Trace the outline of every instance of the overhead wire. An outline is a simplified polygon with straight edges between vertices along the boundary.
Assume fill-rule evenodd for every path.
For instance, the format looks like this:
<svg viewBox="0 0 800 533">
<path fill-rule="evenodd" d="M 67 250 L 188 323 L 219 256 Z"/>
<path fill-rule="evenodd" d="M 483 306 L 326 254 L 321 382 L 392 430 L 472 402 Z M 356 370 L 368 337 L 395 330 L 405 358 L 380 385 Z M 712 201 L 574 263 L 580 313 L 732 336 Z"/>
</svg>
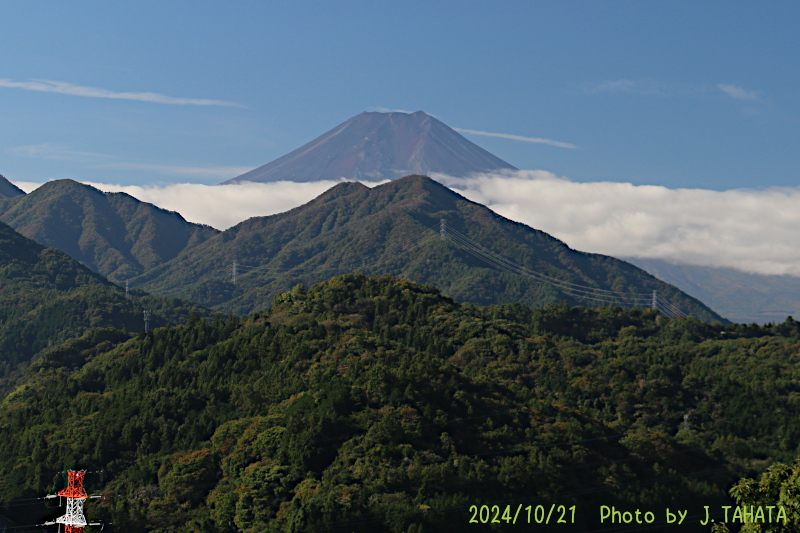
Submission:
<svg viewBox="0 0 800 533">
<path fill-rule="evenodd" d="M 510 266 L 508 260 L 499 260 L 493 255 L 489 255 L 471 245 L 468 241 L 464 241 L 460 236 L 455 236 L 454 241 L 467 251 L 472 253 L 491 265 L 499 269 L 508 273 L 532 277 L 534 280 L 552 285 L 561 290 L 573 296 L 587 300 L 616 305 L 626 305 L 627 303 L 617 294 L 611 295 L 603 294 L 601 289 L 596 290 L 593 288 L 576 288 L 553 282 L 548 279 L 543 279 L 536 273 L 517 265 Z M 633 304 L 640 303 L 639 299 L 634 299 Z"/>
<path fill-rule="evenodd" d="M 559 279 L 528 268 L 518 264 L 482 246 L 463 234 L 451 228 L 446 228 L 446 233 L 457 237 L 459 241 L 469 246 L 479 249 L 484 255 L 488 255 L 506 264 L 516 270 L 529 274 L 534 277 L 565 288 L 568 290 L 582 291 L 596 293 L 606 293 L 616 297 L 622 294 L 623 295 L 641 297 L 650 297 L 643 293 L 623 293 L 619 291 L 608 290 Z"/>
<path fill-rule="evenodd" d="M 421 235 L 410 235 L 400 240 L 406 244 L 400 249 L 404 252 L 409 252 L 438 238 L 446 237 L 457 246 L 492 267 L 510 274 L 528 277 L 540 283 L 548 284 L 563 292 L 580 300 L 597 304 L 627 307 L 651 307 L 652 296 L 646 293 L 617 291 L 578 283 L 554 277 L 511 260 L 483 246 L 447 224 L 437 230 L 423 225 Z M 237 262 L 233 264 L 218 267 L 203 274 L 193 283 L 200 283 L 224 275 L 231 275 L 235 272 L 237 276 L 247 278 L 255 273 L 289 273 L 295 275 L 303 275 L 313 272 L 317 274 L 321 272 L 319 266 L 306 266 L 298 265 L 293 267 L 266 265 L 251 265 Z M 669 318 L 684 317 L 689 315 L 662 298 L 656 298 L 656 309 Z M 175 287 L 162 291 L 158 291 L 160 295 L 169 295 L 181 292 L 185 287 Z M 359 258 L 363 264 L 365 256 L 354 252 L 341 259 Z M 337 272 L 339 268 L 331 267 L 330 270 Z M 386 253 L 386 248 L 375 253 Z"/>
<path fill-rule="evenodd" d="M 444 234 L 450 238 L 455 244 L 494 267 L 506 272 L 519 275 L 526 275 L 537 281 L 549 284 L 575 297 L 586 300 L 617 305 L 638 307 L 647 306 L 651 303 L 651 295 L 644 293 L 615 291 L 576 283 L 556 278 L 521 265 L 498 254 L 484 247 L 460 232 L 448 226 L 444 226 Z M 670 317 L 689 316 L 670 302 L 663 299 L 657 299 L 656 303 L 662 313 Z M 430 232 L 435 231 L 430 228 L 426 228 Z"/>
<path fill-rule="evenodd" d="M 689 315 L 679 309 L 671 303 L 669 301 L 658 298 L 657 301 L 657 305 L 663 305 L 673 313 L 677 316 L 682 316 L 684 317 Z"/>
<path fill-rule="evenodd" d="M 521 275 L 528 275 L 536 280 L 551 284 L 564 291 L 571 293 L 576 296 L 585 296 L 590 297 L 596 300 L 603 300 L 615 302 L 619 302 L 618 297 L 613 297 L 591 289 L 577 288 L 566 286 L 560 283 L 556 283 L 546 279 L 542 280 L 536 273 L 532 273 L 516 265 L 511 264 L 506 260 L 502 260 L 493 255 L 489 255 L 480 249 L 477 249 L 468 242 L 463 240 L 460 236 L 455 236 L 454 240 L 463 248 L 489 263 L 506 272 Z"/>
</svg>

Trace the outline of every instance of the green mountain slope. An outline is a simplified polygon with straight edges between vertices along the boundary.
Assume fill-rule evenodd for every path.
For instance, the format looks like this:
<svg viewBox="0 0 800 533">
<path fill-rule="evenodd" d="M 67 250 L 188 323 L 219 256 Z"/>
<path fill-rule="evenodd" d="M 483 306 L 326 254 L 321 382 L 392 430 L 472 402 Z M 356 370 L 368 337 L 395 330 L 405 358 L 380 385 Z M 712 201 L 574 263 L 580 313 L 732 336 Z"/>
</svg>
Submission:
<svg viewBox="0 0 800 533">
<path fill-rule="evenodd" d="M 664 521 L 664 508 L 688 510 L 692 532 L 709 505 L 719 521 L 729 485 L 775 461 L 790 461 L 800 450 L 800 371 L 798 322 L 768 328 L 710 325 L 695 319 L 667 319 L 650 310 L 589 309 L 554 306 L 532 309 L 519 305 L 481 307 L 453 302 L 433 288 L 395 279 L 349 275 L 277 296 L 270 312 L 211 324 L 198 320 L 125 339 L 99 329 L 42 355 L 18 389 L 0 401 L 0 431 L 14 439 L 0 439 L 0 500 L 33 497 L 56 489 L 65 466 L 104 472 L 86 477 L 90 490 L 108 498 L 87 503 L 87 515 L 132 532 L 425 531 L 488 531 L 494 504 L 503 530 L 519 510 L 517 528 L 537 528 L 537 505 L 567 523 L 549 524 L 560 531 L 602 531 L 612 526 L 598 523 L 600 505 L 656 514 L 658 522 L 637 531 L 673 531 Z"/>
<path fill-rule="evenodd" d="M 106 193 L 71 180 L 57 180 L 46 183 L 31 193 L 8 200 L 0 206 L 0 219 L 24 235 L 46 246 L 58 248 L 113 281 L 120 283 L 177 256 L 183 250 L 196 245 L 219 231 L 212 228 L 187 222 L 180 215 L 138 200 L 124 193 Z"/>
<path fill-rule="evenodd" d="M 390 274 L 436 286 L 456 300 L 481 304 L 518 302 L 536 306 L 563 301 L 590 306 L 601 305 L 609 292 L 592 293 L 569 291 L 516 273 L 469 253 L 455 236 L 442 242 L 435 233 L 444 218 L 447 228 L 520 265 L 565 283 L 574 283 L 605 291 L 640 294 L 639 302 L 648 305 L 653 291 L 682 310 L 708 321 L 725 320 L 695 299 L 626 262 L 606 256 L 578 252 L 545 233 L 504 218 L 424 176 L 409 176 L 371 189 L 359 183 L 341 183 L 304 206 L 273 216 L 252 218 L 180 254 L 177 258 L 142 275 L 134 281 L 153 293 L 177 294 L 220 310 L 245 313 L 264 308 L 276 294 L 302 282 L 308 285 L 332 276 L 357 271 L 371 275 Z M 236 259 L 238 275 L 234 286 L 231 270 Z M 631 303 L 625 297 L 616 303 Z"/>
<path fill-rule="evenodd" d="M 0 392 L 8 384 L 8 380 L 18 376 L 34 355 L 46 348 L 82 334 L 93 327 L 113 327 L 137 332 L 144 327 L 143 309 L 152 311 L 152 326 L 185 321 L 192 311 L 208 315 L 202 307 L 175 299 L 148 296 L 140 291 L 134 291 L 130 298 L 125 298 L 125 291 L 56 249 L 47 248 L 21 235 L 5 224 L 0 223 Z"/>
</svg>

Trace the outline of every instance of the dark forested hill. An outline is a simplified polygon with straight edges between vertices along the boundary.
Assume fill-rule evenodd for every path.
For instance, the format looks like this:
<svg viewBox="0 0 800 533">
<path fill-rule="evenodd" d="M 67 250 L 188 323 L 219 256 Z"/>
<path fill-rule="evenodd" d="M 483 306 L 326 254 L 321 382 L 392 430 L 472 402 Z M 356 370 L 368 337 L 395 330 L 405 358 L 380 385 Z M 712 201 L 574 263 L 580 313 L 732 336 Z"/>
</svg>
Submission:
<svg viewBox="0 0 800 533">
<path fill-rule="evenodd" d="M 12 198 L 24 195 L 24 191 L 23 191 L 13 184 L 7 180 L 4 176 L 0 175 L 0 199 Z"/>
<path fill-rule="evenodd" d="M 115 327 L 137 332 L 144 327 L 143 309 L 152 311 L 152 326 L 184 322 L 192 311 L 208 315 L 202 307 L 177 300 L 150 296 L 135 290 L 130 299 L 125 297 L 125 291 L 56 249 L 47 248 L 21 235 L 5 224 L 0 223 L 0 392 L 7 384 L 7 379 L 17 376 L 24 370 L 32 357 L 41 350 L 70 338 L 79 336 L 92 327 Z"/>
<path fill-rule="evenodd" d="M 87 515 L 129 532 L 235 532 L 340 531 L 352 532 L 487 531 L 493 519 L 505 530 L 534 528 L 558 531 L 614 531 L 610 523 L 599 524 L 600 505 L 657 515 L 654 525 L 637 525 L 637 531 L 675 531 L 664 519 L 665 508 L 687 510 L 686 531 L 709 531 L 698 526 L 707 504 L 719 522 L 728 487 L 743 475 L 757 473 L 773 461 L 792 461 L 800 451 L 800 371 L 798 323 L 791 321 L 770 328 L 710 325 L 695 319 L 667 319 L 650 310 L 554 306 L 532 309 L 517 304 L 485 307 L 457 303 L 429 287 L 387 277 L 376 279 L 349 275 L 277 296 L 269 312 L 210 323 L 193 318 L 184 326 L 163 328 L 129 339 L 111 330 L 96 330 L 42 354 L 19 387 L 0 401 L 0 433 L 14 437 L 0 439 L 0 500 L 9 500 L 9 512 L 33 512 L 13 502 L 58 489 L 65 466 L 103 472 L 86 476 L 90 490 L 107 498 L 87 503 Z"/>
<path fill-rule="evenodd" d="M 124 193 L 106 193 L 71 180 L 57 180 L 46 183 L 29 194 L 17 197 L 0 204 L 0 219 L 24 235 L 42 244 L 59 249 L 115 282 L 122 283 L 126 280 L 175 257 L 183 250 L 196 245 L 219 231 L 212 228 L 187 222 L 177 213 L 168 211 L 138 200 Z"/>
<path fill-rule="evenodd" d="M 135 282 L 153 293 L 178 294 L 217 309 L 245 313 L 265 308 L 274 295 L 304 281 L 307 285 L 333 276 L 355 271 L 373 275 L 389 274 L 434 285 L 456 300 L 481 304 L 518 302 L 536 306 L 562 301 L 596 307 L 610 301 L 650 305 L 652 291 L 684 311 L 708 321 L 725 320 L 695 299 L 626 262 L 606 256 L 576 251 L 545 233 L 501 217 L 484 206 L 468 200 L 428 177 L 409 176 L 371 189 L 359 183 L 341 183 L 304 206 L 273 216 L 252 218 L 182 253 L 175 259 L 140 276 Z M 512 261 L 527 269 L 530 275 L 522 275 L 506 262 Z M 446 221 L 446 240 L 439 239 L 440 220 Z M 237 261 L 237 276 L 235 285 L 232 274 L 233 261 Z"/>
</svg>

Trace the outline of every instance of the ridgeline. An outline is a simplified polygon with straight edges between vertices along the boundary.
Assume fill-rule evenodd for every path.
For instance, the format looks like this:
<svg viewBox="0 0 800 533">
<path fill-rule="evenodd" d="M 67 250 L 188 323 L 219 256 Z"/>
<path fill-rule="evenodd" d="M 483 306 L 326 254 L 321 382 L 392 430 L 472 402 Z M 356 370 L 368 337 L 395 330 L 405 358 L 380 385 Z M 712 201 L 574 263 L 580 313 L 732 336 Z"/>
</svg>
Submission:
<svg viewBox="0 0 800 533">
<path fill-rule="evenodd" d="M 15 196 L 0 203 L 0 219 L 22 234 L 46 246 L 57 248 L 114 282 L 123 284 L 128 280 L 175 257 L 183 251 L 218 233 L 214 228 L 188 222 L 179 214 L 140 201 L 125 193 L 107 193 L 72 180 L 65 179 L 47 182 L 29 194 Z"/>
<path fill-rule="evenodd" d="M 708 321 L 727 322 L 701 302 L 624 261 L 607 256 L 576 251 L 552 236 L 501 216 L 425 176 L 408 176 L 370 189 L 361 183 L 341 183 L 303 206 L 272 216 L 251 218 L 188 249 L 175 258 L 142 274 L 132 282 L 154 294 L 178 295 L 219 311 L 245 314 L 265 309 L 275 295 L 301 283 L 308 285 L 355 271 L 374 276 L 387 274 L 435 286 L 455 300 L 483 305 L 518 302 L 535 307 L 565 301 L 573 305 L 602 306 L 607 295 L 620 295 L 619 303 L 632 303 L 630 294 L 644 295 L 646 307 L 652 292 L 687 313 Z M 462 235 L 482 248 L 539 274 L 531 277 L 508 271 L 503 262 L 492 262 L 460 245 Z M 460 236 L 442 241 L 438 235 L 441 219 Z M 237 273 L 235 283 L 232 274 L 235 260 Z M 568 290 L 577 284 L 588 289 Z M 556 282 L 543 281 L 545 276 Z"/>
</svg>

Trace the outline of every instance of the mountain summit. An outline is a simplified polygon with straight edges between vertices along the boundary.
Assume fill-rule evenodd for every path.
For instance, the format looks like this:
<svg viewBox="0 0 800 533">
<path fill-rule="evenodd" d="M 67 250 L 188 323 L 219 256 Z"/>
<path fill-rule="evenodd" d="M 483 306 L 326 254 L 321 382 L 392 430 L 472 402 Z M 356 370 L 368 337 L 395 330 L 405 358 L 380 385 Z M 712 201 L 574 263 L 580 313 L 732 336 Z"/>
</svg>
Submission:
<svg viewBox="0 0 800 533">
<path fill-rule="evenodd" d="M 535 307 L 566 301 L 574 305 L 598 306 L 608 302 L 608 295 L 644 294 L 648 305 L 655 290 L 660 298 L 706 321 L 725 320 L 703 304 L 630 264 L 610 257 L 576 251 L 548 234 L 504 218 L 484 206 L 468 200 L 427 176 L 411 175 L 371 188 L 356 182 L 341 182 L 310 202 L 287 212 L 265 217 L 253 217 L 186 250 L 173 259 L 133 279 L 132 283 L 154 294 L 178 295 L 223 312 L 247 313 L 268 308 L 275 295 L 301 283 L 308 286 L 335 276 L 357 271 L 369 276 L 391 275 L 435 286 L 456 300 L 478 304 L 521 303 Z"/>
<path fill-rule="evenodd" d="M 410 174 L 423 174 L 440 173 L 457 176 L 500 169 L 517 169 L 511 165 L 473 143 L 442 122 L 422 111 L 413 113 L 393 112 L 364 112 L 350 119 L 305 145 L 267 164 L 225 182 L 227 184 L 249 181 L 254 182 L 271 182 L 285 180 L 299 182 L 340 179 L 377 181 L 387 179 L 393 180 Z"/>
<path fill-rule="evenodd" d="M 213 228 L 188 222 L 178 214 L 138 200 L 125 193 L 106 193 L 73 180 L 63 179 L 48 182 L 30 193 L 0 200 L 0 219 L 20 233 L 44 245 L 57 248 L 116 283 L 122 283 L 129 278 L 172 259 L 185 249 L 201 242 L 219 232 Z"/>
</svg>

